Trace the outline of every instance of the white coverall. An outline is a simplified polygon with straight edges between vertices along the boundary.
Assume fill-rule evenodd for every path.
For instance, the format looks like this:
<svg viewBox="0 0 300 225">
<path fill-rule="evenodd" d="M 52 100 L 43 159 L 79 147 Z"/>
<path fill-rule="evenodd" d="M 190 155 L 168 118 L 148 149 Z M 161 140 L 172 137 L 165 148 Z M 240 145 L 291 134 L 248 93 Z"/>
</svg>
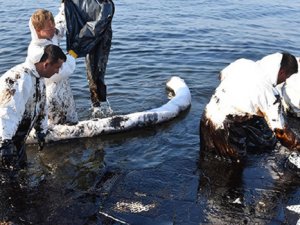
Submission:
<svg viewBox="0 0 300 225">
<path fill-rule="evenodd" d="M 0 136 L 1 142 L 5 140 L 12 140 L 15 146 L 19 149 L 23 147 L 26 138 L 32 128 L 35 128 L 36 132 L 46 134 L 47 130 L 47 117 L 46 98 L 44 78 L 41 79 L 35 68 L 34 64 L 27 59 L 25 63 L 15 66 L 0 77 Z"/>
<path fill-rule="evenodd" d="M 55 74 L 50 78 L 45 80 L 46 88 L 46 92 L 48 112 L 48 122 L 49 126 L 57 124 L 73 124 L 78 122 L 78 118 L 76 110 L 76 107 L 72 92 L 70 85 L 69 76 L 74 72 L 76 65 L 75 59 L 71 56 L 67 54 L 67 60 L 63 64 L 60 69 L 59 73 Z M 35 47 L 44 48 L 46 45 L 51 44 L 59 45 L 59 40 L 64 36 L 65 30 L 64 4 L 62 4 L 59 11 L 58 15 L 55 16 L 55 24 L 57 31 L 52 40 L 44 39 L 39 39 L 30 19 L 29 24 L 32 39 L 30 44 L 28 48 L 28 56 L 35 54 Z"/>
<path fill-rule="evenodd" d="M 282 87 L 282 93 L 285 105 L 284 103 L 284 105 L 287 111 L 291 112 L 293 114 L 298 117 L 300 117 L 300 71 L 299 73 L 300 67 L 300 58 L 297 58 L 298 66 L 298 73 L 295 74 L 288 78 L 284 85 Z"/>
<path fill-rule="evenodd" d="M 244 59 L 240 59 L 232 63 L 227 67 L 221 71 L 221 81 L 210 101 L 206 107 L 206 116 L 215 124 L 216 128 L 223 128 L 223 123 L 227 115 L 240 115 L 238 116 L 251 115 L 264 116 L 269 125 L 272 130 L 276 128 L 283 129 L 284 121 L 282 113 L 280 109 L 280 102 L 276 99 L 281 95 L 275 87 L 277 83 L 278 74 L 282 57 L 281 53 L 274 53 L 276 54 L 269 55 L 260 60 L 255 62 L 251 60 Z"/>
</svg>

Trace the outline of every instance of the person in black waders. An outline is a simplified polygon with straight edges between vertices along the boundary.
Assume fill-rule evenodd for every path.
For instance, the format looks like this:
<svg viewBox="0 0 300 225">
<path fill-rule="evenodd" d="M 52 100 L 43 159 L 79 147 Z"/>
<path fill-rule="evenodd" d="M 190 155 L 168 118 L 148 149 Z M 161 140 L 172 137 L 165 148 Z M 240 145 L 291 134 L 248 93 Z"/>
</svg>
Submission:
<svg viewBox="0 0 300 225">
<path fill-rule="evenodd" d="M 0 77 L 0 159 L 1 157 L 0 166 L 1 170 L 6 170 L 11 171 L 26 167 L 26 159 L 25 142 L 28 135 L 34 127 L 39 145 L 40 150 L 43 148 L 47 131 L 47 121 L 46 96 L 44 78 L 49 78 L 59 71 L 60 68 L 66 60 L 66 56 L 61 49 L 57 46 L 51 44 L 41 48 L 37 48 L 34 55 L 28 55 L 25 62 L 16 66 L 9 70 Z"/>
<path fill-rule="evenodd" d="M 65 13 L 67 29 L 67 49 L 69 54 L 76 58 L 79 57 L 85 57 L 86 61 L 87 77 L 89 85 L 92 105 L 92 115 L 95 117 L 104 117 L 112 114 L 112 110 L 107 100 L 106 86 L 104 80 L 105 73 L 111 46 L 112 38 L 112 29 L 111 25 L 115 9 L 114 4 L 111 0 L 64 0 L 62 1 L 65 5 Z"/>
</svg>

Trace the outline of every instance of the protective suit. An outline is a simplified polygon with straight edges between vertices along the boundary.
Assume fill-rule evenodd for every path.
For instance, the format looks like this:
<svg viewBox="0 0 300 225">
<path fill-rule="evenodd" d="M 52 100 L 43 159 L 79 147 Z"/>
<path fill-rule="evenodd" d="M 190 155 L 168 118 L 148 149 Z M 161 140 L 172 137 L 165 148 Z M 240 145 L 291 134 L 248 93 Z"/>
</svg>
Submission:
<svg viewBox="0 0 300 225">
<path fill-rule="evenodd" d="M 35 60 L 28 57 L 25 63 L 15 66 L 0 77 L 0 145 L 2 162 L 6 155 L 10 157 L 14 156 L 14 165 L 18 160 L 24 162 L 26 158 L 25 145 L 26 138 L 32 128 L 35 128 L 37 136 L 44 136 L 47 131 L 47 118 L 46 97 L 44 79 L 40 77 L 35 68 L 34 64 L 40 60 L 42 54 L 37 54 Z"/>
<path fill-rule="evenodd" d="M 67 49 L 71 55 L 73 54 L 77 57 L 86 57 L 87 76 L 91 95 L 91 100 L 94 107 L 99 107 L 101 102 L 106 102 L 106 86 L 104 80 L 105 73 L 111 46 L 112 36 L 112 30 L 111 25 L 114 12 L 114 3 L 110 0 L 64 0 L 67 29 Z"/>
<path fill-rule="evenodd" d="M 223 156 L 229 156 L 232 158 L 238 158 L 245 155 L 249 150 L 258 151 L 262 150 L 273 149 L 278 135 L 274 133 L 277 129 L 281 131 L 293 140 L 286 141 L 282 139 L 288 147 L 294 147 L 295 136 L 288 131 L 287 132 L 281 104 L 280 94 L 276 88 L 279 70 L 281 65 L 282 53 L 276 53 L 265 57 L 258 61 L 243 59 L 237 60 L 221 71 L 220 77 L 221 82 L 206 107 L 203 114 L 200 125 L 201 148 L 204 152 L 213 149 L 219 154 Z"/>
<path fill-rule="evenodd" d="M 290 77 L 282 87 L 281 92 L 282 90 L 282 95 L 284 100 L 284 104 L 286 111 L 290 112 L 292 114 L 297 117 L 300 117 L 300 74 L 299 72 Z M 298 67 L 299 66 L 300 60 L 298 57 L 297 59 L 298 63 Z"/>
<path fill-rule="evenodd" d="M 71 56 L 67 54 L 67 60 L 63 64 L 59 72 L 50 78 L 45 80 L 46 88 L 46 92 L 48 112 L 48 119 L 49 125 L 62 124 L 74 124 L 78 122 L 78 118 L 76 110 L 76 107 L 72 92 L 70 85 L 69 76 L 74 72 L 76 65 L 75 59 Z M 55 18 L 55 26 L 57 31 L 52 40 L 44 39 L 39 39 L 30 19 L 29 26 L 31 33 L 32 40 L 28 48 L 28 55 L 35 55 L 35 49 L 39 48 L 43 49 L 46 45 L 51 44 L 59 45 L 60 39 L 64 36 L 65 30 L 65 25 L 64 6 L 62 3 L 58 14 Z"/>
</svg>

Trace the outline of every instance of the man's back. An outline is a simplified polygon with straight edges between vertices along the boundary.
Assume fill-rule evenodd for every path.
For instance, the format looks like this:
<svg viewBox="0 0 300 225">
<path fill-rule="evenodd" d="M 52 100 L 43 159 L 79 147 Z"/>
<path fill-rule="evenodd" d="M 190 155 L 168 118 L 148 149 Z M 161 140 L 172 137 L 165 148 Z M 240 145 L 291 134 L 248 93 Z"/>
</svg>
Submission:
<svg viewBox="0 0 300 225">
<path fill-rule="evenodd" d="M 227 115 L 240 115 L 242 116 L 246 114 L 251 115 L 259 115 L 259 111 L 263 111 L 269 99 L 272 101 L 275 100 L 272 84 L 266 81 L 263 71 L 255 61 L 244 59 L 239 59 L 228 66 L 221 71 L 221 83 L 216 89 L 215 93 L 206 108 L 206 112 L 208 117 L 217 124 L 221 125 L 225 119 Z"/>
</svg>

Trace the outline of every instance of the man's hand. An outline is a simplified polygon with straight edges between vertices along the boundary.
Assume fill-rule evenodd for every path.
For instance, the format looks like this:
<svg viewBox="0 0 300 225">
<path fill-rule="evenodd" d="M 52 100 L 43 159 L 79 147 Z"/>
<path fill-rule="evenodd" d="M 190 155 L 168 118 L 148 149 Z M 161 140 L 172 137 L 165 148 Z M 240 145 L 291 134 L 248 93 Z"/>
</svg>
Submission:
<svg viewBox="0 0 300 225">
<path fill-rule="evenodd" d="M 278 129 L 277 127 L 274 131 L 277 138 L 281 143 L 284 146 L 290 149 L 291 150 L 295 150 L 300 151 L 300 142 L 299 137 L 295 136 L 297 135 L 289 128 L 287 127 L 283 129 Z"/>
</svg>

